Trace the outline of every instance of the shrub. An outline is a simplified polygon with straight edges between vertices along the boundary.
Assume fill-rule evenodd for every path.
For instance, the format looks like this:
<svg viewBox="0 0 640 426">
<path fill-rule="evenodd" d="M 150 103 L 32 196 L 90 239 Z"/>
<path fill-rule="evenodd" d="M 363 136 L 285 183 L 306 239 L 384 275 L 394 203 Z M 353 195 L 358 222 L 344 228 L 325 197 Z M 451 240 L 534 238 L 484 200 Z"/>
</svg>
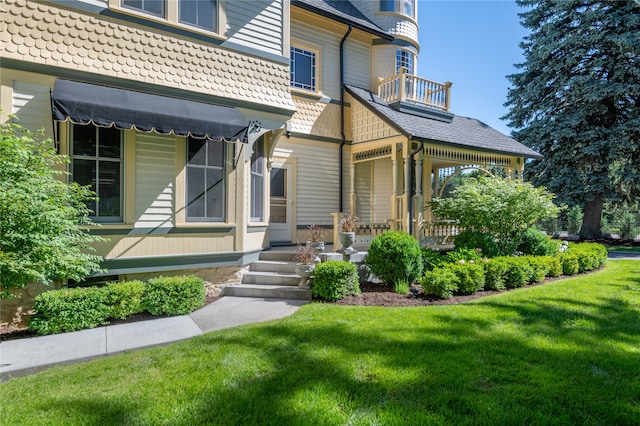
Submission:
<svg viewBox="0 0 640 426">
<path fill-rule="evenodd" d="M 541 232 L 533 228 L 529 228 L 524 233 L 520 244 L 517 250 L 526 255 L 543 256 L 553 256 L 559 252 L 559 245 L 557 241 L 552 240 Z"/>
<path fill-rule="evenodd" d="M 607 258 L 607 251 L 604 245 L 593 243 L 581 243 L 577 244 L 569 244 L 569 252 L 578 258 L 579 272 L 589 271 L 601 267 L 605 262 Z"/>
<path fill-rule="evenodd" d="M 546 274 L 547 277 L 557 277 L 563 274 L 562 264 L 559 257 L 560 256 L 544 256 L 540 258 L 545 262 L 547 271 Z"/>
<path fill-rule="evenodd" d="M 394 285 L 394 292 L 398 294 L 408 294 L 409 292 L 409 288 L 410 286 L 408 282 L 404 281 L 397 281 Z"/>
<path fill-rule="evenodd" d="M 519 288 L 529 283 L 530 279 L 533 276 L 533 272 L 526 259 L 515 257 L 503 257 L 506 261 L 508 268 L 506 272 L 504 284 L 508 288 Z"/>
<path fill-rule="evenodd" d="M 471 261 L 478 262 L 483 258 L 481 254 L 477 249 L 465 248 L 457 248 L 453 251 L 447 252 L 445 256 L 445 261 L 453 263 L 457 263 L 461 261 Z"/>
<path fill-rule="evenodd" d="M 438 267 L 425 273 L 420 282 L 425 294 L 428 295 L 432 295 L 444 299 L 451 298 L 458 289 L 459 277 L 447 268 L 442 267 Z"/>
<path fill-rule="evenodd" d="M 574 254 L 566 252 L 567 253 L 562 253 L 558 256 L 562 265 L 563 274 L 568 275 L 573 275 L 579 273 L 579 266 L 578 257 Z"/>
<path fill-rule="evenodd" d="M 405 281 L 409 283 L 413 283 L 421 276 L 423 268 L 421 250 L 416 239 L 406 232 L 398 231 L 388 231 L 378 236 L 371 243 L 364 261 L 369 267 L 374 275 L 381 279 L 388 285 L 393 285 L 399 281 Z"/>
<path fill-rule="evenodd" d="M 492 290 L 501 290 L 505 289 L 505 281 L 507 272 L 510 266 L 510 263 L 502 257 L 498 257 L 491 259 L 483 265 L 485 272 L 485 288 Z"/>
<path fill-rule="evenodd" d="M 107 319 L 111 314 L 111 309 L 106 303 L 106 291 L 102 288 L 90 287 L 86 288 L 63 289 L 44 292 L 36 296 L 34 303 L 35 316 L 30 321 L 29 328 L 36 333 L 44 335 L 67 332 L 96 327 L 108 323 Z"/>
<path fill-rule="evenodd" d="M 569 234 L 576 235 L 579 233 L 582 225 L 583 217 L 583 211 L 579 206 L 575 205 L 568 210 L 567 215 L 567 225 Z"/>
<path fill-rule="evenodd" d="M 130 316 L 144 311 L 142 304 L 142 299 L 145 288 L 145 284 L 141 281 L 136 280 L 130 281 L 109 283 L 105 289 L 106 293 L 106 302 L 111 309 L 110 317 L 115 318 L 124 319 Z"/>
<path fill-rule="evenodd" d="M 458 280 L 458 293 L 465 294 L 472 294 L 484 288 L 485 282 L 484 269 L 480 264 L 468 263 L 459 263 L 447 265 L 446 268 L 457 276 Z"/>
<path fill-rule="evenodd" d="M 483 256 L 490 257 L 495 257 L 500 255 L 500 250 L 492 234 L 468 230 L 465 230 L 455 237 L 454 241 L 456 248 L 476 249 L 480 249 Z"/>
<path fill-rule="evenodd" d="M 542 282 L 546 278 L 547 274 L 547 262 L 540 256 L 524 256 L 520 258 L 527 262 L 530 268 L 529 283 Z"/>
<path fill-rule="evenodd" d="M 312 295 L 317 298 L 323 299 L 329 301 L 334 301 L 339 300 L 349 295 L 355 295 L 360 294 L 359 279 L 358 271 L 356 265 L 350 262 L 334 260 L 330 260 L 319 264 L 315 267 L 312 288 Z"/>
<path fill-rule="evenodd" d="M 205 302 L 205 293 L 204 282 L 200 277 L 193 276 L 158 277 L 149 280 L 144 291 L 142 301 L 144 308 L 152 314 L 157 315 L 165 314 L 170 315 L 180 315 L 187 314 L 203 306 Z"/>
<path fill-rule="evenodd" d="M 439 266 L 446 261 L 440 251 L 430 249 L 425 247 L 426 248 L 421 248 L 421 252 L 423 264 L 423 271 L 430 271 Z"/>
<path fill-rule="evenodd" d="M 629 212 L 625 212 L 622 217 L 620 227 L 620 235 L 622 239 L 633 239 L 635 236 L 636 219 L 635 215 Z"/>
</svg>

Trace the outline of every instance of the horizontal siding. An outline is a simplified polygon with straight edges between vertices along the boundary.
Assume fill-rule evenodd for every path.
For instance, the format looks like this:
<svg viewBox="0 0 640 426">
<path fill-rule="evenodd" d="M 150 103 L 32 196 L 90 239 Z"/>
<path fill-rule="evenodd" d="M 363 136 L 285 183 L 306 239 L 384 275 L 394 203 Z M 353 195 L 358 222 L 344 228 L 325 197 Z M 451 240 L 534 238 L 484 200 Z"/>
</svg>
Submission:
<svg viewBox="0 0 640 426">
<path fill-rule="evenodd" d="M 22 126 L 32 131 L 35 131 L 44 128 L 46 137 L 53 137 L 52 124 L 52 115 L 50 93 L 50 87 L 47 85 L 41 85 L 22 82 L 18 81 L 13 81 L 12 106 L 12 113 L 17 117 L 16 122 Z"/>
<path fill-rule="evenodd" d="M 341 37 L 333 33 L 303 23 L 292 21 L 291 26 L 291 36 L 296 39 L 313 43 L 321 47 L 320 60 L 322 67 L 321 74 L 323 94 L 332 98 L 338 99 L 340 94 L 339 87 L 339 45 Z M 295 40 L 292 40 L 292 45 L 295 45 Z"/>
<path fill-rule="evenodd" d="M 371 162 L 368 161 L 355 164 L 355 182 L 354 182 L 356 197 L 356 216 L 363 222 L 372 222 L 371 211 L 371 166 Z"/>
<path fill-rule="evenodd" d="M 370 48 L 367 44 L 348 39 L 345 45 L 345 83 L 354 85 L 363 88 L 368 89 L 370 85 L 370 57 L 371 53 Z"/>
<path fill-rule="evenodd" d="M 227 1 L 227 40 L 231 42 L 257 49 L 277 55 L 282 55 L 283 24 L 282 1 L 251 0 L 253 1 Z"/>
<path fill-rule="evenodd" d="M 372 222 L 382 222 L 391 218 L 391 202 L 392 184 L 393 180 L 392 175 L 392 161 L 388 158 L 378 159 L 373 161 L 373 189 L 372 194 L 373 198 L 372 207 Z"/>
<path fill-rule="evenodd" d="M 175 137 L 146 134 L 136 134 L 136 210 L 135 228 L 153 229 L 156 233 L 174 226 L 174 192 L 176 149 Z"/>
</svg>

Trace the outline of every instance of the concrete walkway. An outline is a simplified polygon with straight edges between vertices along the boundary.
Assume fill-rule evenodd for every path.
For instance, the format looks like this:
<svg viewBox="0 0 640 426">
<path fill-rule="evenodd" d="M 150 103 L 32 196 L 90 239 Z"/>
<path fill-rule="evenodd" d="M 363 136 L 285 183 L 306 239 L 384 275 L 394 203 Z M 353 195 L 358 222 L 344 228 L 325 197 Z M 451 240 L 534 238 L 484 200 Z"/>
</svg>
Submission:
<svg viewBox="0 0 640 426">
<path fill-rule="evenodd" d="M 162 345 L 194 337 L 210 331 L 283 318 L 292 314 L 307 301 L 301 300 L 232 297 L 226 296 L 188 315 L 156 319 L 46 336 L 4 341 L 0 343 L 0 381 L 36 372 L 55 365 L 72 363 L 115 354 L 134 349 Z"/>
</svg>

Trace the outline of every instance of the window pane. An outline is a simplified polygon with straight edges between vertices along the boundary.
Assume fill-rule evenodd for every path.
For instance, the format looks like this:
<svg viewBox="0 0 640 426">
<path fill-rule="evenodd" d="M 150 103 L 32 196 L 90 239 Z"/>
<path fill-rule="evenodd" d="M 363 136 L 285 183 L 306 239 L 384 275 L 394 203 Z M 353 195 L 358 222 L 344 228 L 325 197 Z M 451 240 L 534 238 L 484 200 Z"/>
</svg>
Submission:
<svg viewBox="0 0 640 426">
<path fill-rule="evenodd" d="M 208 156 L 207 161 L 208 159 L 207 166 L 213 166 L 222 167 L 224 163 L 224 148 L 225 144 L 221 141 L 207 141 L 208 149 Z"/>
<path fill-rule="evenodd" d="M 217 29 L 217 1 L 213 0 L 180 0 L 179 7 L 179 18 L 180 22 L 190 24 L 205 29 L 213 31 Z"/>
<path fill-rule="evenodd" d="M 98 215 L 101 217 L 120 217 L 121 209 L 120 186 L 121 188 L 120 175 L 120 162 L 106 161 L 99 161 L 99 171 L 98 194 L 99 198 L 98 209 Z"/>
<path fill-rule="evenodd" d="M 403 13 L 411 17 L 414 17 L 414 0 L 404 0 L 403 5 Z"/>
<path fill-rule="evenodd" d="M 96 128 L 93 126 L 73 125 L 73 155 L 79 155 L 96 156 Z"/>
<path fill-rule="evenodd" d="M 165 0 L 122 0 L 122 5 L 125 7 L 138 10 L 146 13 L 161 17 L 164 17 L 164 4 Z"/>
<path fill-rule="evenodd" d="M 223 218 L 224 195 L 223 174 L 222 170 L 211 169 L 207 169 L 206 176 L 207 174 L 206 216 L 209 218 Z"/>
<path fill-rule="evenodd" d="M 187 167 L 187 217 L 194 217 L 201 218 L 205 216 L 204 199 L 205 201 L 205 168 Z"/>
<path fill-rule="evenodd" d="M 188 148 L 188 163 L 195 165 L 206 165 L 206 141 L 203 139 L 195 139 L 189 138 L 187 142 Z"/>
<path fill-rule="evenodd" d="M 314 52 L 307 51 L 303 49 L 292 47 L 291 50 L 291 82 L 292 86 L 308 90 L 316 91 L 315 82 L 315 68 L 316 64 L 315 62 L 316 56 Z"/>
<path fill-rule="evenodd" d="M 394 12 L 395 10 L 395 0 L 381 0 L 380 3 L 380 11 L 387 12 Z"/>
<path fill-rule="evenodd" d="M 273 168 L 271 171 L 271 197 L 286 197 L 285 190 L 285 169 Z"/>
<path fill-rule="evenodd" d="M 71 172 L 73 181 L 82 186 L 90 185 L 92 191 L 96 192 L 96 160 L 83 160 L 73 159 L 72 168 Z M 95 214 L 96 210 L 96 202 L 93 200 L 87 203 L 87 207 Z"/>
<path fill-rule="evenodd" d="M 251 203 L 251 219 L 255 221 L 263 221 L 264 199 L 264 178 L 262 175 L 252 174 L 251 181 L 251 188 L 252 192 Z"/>
<path fill-rule="evenodd" d="M 119 159 L 121 155 L 121 131 L 116 128 L 98 128 L 99 144 L 99 156 L 101 157 L 114 158 Z"/>
</svg>

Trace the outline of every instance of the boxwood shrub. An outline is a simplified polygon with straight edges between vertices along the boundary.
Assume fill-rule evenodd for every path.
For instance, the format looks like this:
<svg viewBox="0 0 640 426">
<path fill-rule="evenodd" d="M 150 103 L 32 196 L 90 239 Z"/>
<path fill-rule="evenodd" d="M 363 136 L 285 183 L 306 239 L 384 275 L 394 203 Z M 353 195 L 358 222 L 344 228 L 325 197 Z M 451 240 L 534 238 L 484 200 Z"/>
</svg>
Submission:
<svg viewBox="0 0 640 426">
<path fill-rule="evenodd" d="M 584 272 L 599 268 L 604 264 L 607 258 L 607 251 L 604 245 L 593 243 L 580 243 L 578 244 L 569 244 L 569 253 L 574 255 L 578 258 L 579 272 Z"/>
<path fill-rule="evenodd" d="M 485 272 L 485 289 L 492 290 L 501 290 L 505 289 L 505 282 L 508 269 L 510 266 L 510 262 L 503 257 L 496 257 L 483 264 Z"/>
<path fill-rule="evenodd" d="M 355 295 L 360 294 L 359 279 L 358 271 L 356 265 L 350 262 L 338 260 L 331 260 L 319 264 L 314 268 L 312 287 L 312 293 L 313 297 L 329 301 L 334 301 L 339 300 L 349 295 Z"/>
<path fill-rule="evenodd" d="M 523 261 L 527 262 L 530 268 L 529 283 L 535 283 L 544 281 L 547 275 L 547 264 L 542 256 L 522 256 Z"/>
<path fill-rule="evenodd" d="M 103 288 L 95 287 L 63 289 L 44 292 L 36 296 L 34 302 L 34 308 L 35 314 L 29 324 L 30 330 L 42 335 L 46 335 L 92 328 L 108 323 L 107 319 L 111 316 L 111 309 L 107 303 L 107 293 Z"/>
<path fill-rule="evenodd" d="M 110 306 L 111 310 L 110 317 L 114 318 L 123 319 L 133 315 L 145 311 L 142 302 L 142 298 L 145 288 L 145 283 L 137 279 L 132 281 L 126 281 L 109 283 L 105 289 L 106 293 L 106 303 Z"/>
<path fill-rule="evenodd" d="M 464 294 L 472 294 L 484 288 L 485 280 L 484 269 L 480 264 L 465 262 L 463 263 L 454 263 L 444 266 L 458 277 L 458 288 L 457 293 Z"/>
<path fill-rule="evenodd" d="M 423 265 L 421 250 L 418 241 L 408 233 L 400 231 L 389 231 L 380 235 L 373 240 L 369 246 L 368 253 L 365 258 L 365 264 L 370 268 L 372 273 L 379 278 L 384 281 L 386 285 L 392 286 L 397 282 L 404 282 L 413 283 L 421 276 Z"/>
<path fill-rule="evenodd" d="M 569 252 L 559 254 L 559 258 L 562 265 L 563 275 L 573 275 L 579 273 L 579 263 L 577 255 Z"/>
<path fill-rule="evenodd" d="M 558 241 L 551 240 L 549 237 L 538 230 L 533 228 L 528 228 L 522 235 L 518 250 L 519 251 L 526 255 L 543 256 L 551 256 L 556 255 L 559 251 L 559 245 Z"/>
<path fill-rule="evenodd" d="M 560 257 L 556 255 L 557 256 L 543 256 L 539 258 L 546 264 L 546 271 L 547 269 L 546 276 L 549 277 L 557 277 L 563 274 L 562 264 L 560 260 Z"/>
<path fill-rule="evenodd" d="M 508 266 L 505 277 L 504 283 L 507 288 L 519 288 L 529 283 L 534 273 L 527 260 L 527 259 L 519 257 L 504 257 Z"/>
<path fill-rule="evenodd" d="M 147 283 L 142 299 L 142 303 L 145 309 L 153 315 L 182 315 L 187 314 L 203 306 L 205 302 L 205 298 L 206 294 L 203 280 L 196 276 L 189 276 L 159 277 L 150 279 Z"/>
<path fill-rule="evenodd" d="M 454 293 L 458 291 L 459 277 L 447 267 L 436 267 L 431 271 L 427 271 L 421 279 L 420 283 L 426 295 L 432 295 L 443 299 L 447 299 L 452 297 Z"/>
</svg>

